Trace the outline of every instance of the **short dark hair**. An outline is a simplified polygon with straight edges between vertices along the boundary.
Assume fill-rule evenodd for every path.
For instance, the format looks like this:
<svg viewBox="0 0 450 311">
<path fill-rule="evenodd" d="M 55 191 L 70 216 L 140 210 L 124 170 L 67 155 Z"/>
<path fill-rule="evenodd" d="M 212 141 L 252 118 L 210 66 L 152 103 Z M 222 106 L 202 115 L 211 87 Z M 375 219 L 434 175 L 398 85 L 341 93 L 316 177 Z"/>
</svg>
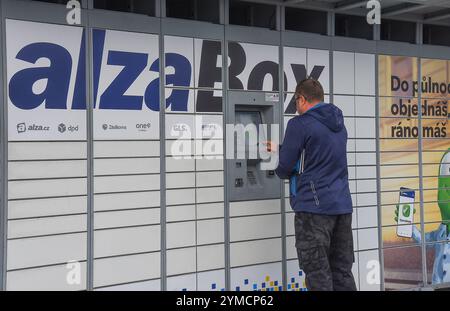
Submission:
<svg viewBox="0 0 450 311">
<path fill-rule="evenodd" d="M 319 81 L 316 80 L 312 78 L 308 78 L 303 80 L 298 83 L 295 92 L 295 97 L 296 99 L 302 96 L 309 102 L 320 101 L 324 101 L 324 91 L 322 86 Z"/>
</svg>

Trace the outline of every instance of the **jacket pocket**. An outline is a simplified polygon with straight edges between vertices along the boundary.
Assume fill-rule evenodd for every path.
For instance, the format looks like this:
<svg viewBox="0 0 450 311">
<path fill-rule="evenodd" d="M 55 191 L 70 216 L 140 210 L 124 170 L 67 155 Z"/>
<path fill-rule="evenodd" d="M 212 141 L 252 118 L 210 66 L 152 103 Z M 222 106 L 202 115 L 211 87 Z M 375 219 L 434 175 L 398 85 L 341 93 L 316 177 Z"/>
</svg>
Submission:
<svg viewBox="0 0 450 311">
<path fill-rule="evenodd" d="M 312 247 L 305 249 L 297 249 L 297 253 L 299 262 L 299 266 L 306 274 L 320 270 L 324 268 L 327 264 L 325 261 L 326 257 L 326 253 L 323 247 L 319 246 Z"/>
</svg>

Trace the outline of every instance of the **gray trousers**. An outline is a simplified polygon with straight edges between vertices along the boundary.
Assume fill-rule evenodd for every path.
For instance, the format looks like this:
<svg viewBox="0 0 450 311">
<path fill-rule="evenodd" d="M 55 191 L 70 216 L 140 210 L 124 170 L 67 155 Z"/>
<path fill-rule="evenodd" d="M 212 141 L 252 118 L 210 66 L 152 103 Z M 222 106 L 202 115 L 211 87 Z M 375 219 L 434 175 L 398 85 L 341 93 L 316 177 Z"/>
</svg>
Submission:
<svg viewBox="0 0 450 311">
<path fill-rule="evenodd" d="M 308 290 L 317 291 L 356 291 L 355 281 L 351 270 L 354 260 L 353 240 L 351 223 L 353 215 L 349 214 L 332 216 L 300 212 L 295 212 L 295 225 L 296 245 L 300 268 L 305 272 L 306 278 L 305 282 Z"/>
</svg>

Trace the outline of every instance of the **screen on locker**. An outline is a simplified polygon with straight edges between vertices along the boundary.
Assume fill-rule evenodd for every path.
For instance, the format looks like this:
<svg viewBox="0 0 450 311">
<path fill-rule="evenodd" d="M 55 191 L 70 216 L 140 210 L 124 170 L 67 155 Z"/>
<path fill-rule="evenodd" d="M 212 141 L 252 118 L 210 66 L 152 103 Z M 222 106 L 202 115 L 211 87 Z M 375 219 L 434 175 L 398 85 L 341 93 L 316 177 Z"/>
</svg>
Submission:
<svg viewBox="0 0 450 311">
<path fill-rule="evenodd" d="M 256 128 L 256 135 L 250 139 L 250 137 L 243 137 L 243 143 L 245 140 L 245 145 L 238 145 L 236 149 L 238 151 L 242 151 L 249 152 L 253 151 L 257 154 L 258 145 L 258 141 L 260 133 L 260 126 L 262 123 L 262 117 L 260 111 L 236 111 L 236 124 L 240 124 L 246 127 L 250 124 L 254 124 Z M 261 133 L 263 141 L 265 139 L 263 133 Z"/>
</svg>

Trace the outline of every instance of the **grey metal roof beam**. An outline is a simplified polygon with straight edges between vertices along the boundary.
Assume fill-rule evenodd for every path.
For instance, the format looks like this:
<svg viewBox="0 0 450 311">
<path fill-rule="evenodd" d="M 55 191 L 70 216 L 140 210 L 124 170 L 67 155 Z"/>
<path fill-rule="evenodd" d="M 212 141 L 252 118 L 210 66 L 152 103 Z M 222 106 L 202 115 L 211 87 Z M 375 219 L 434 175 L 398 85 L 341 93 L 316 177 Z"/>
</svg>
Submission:
<svg viewBox="0 0 450 311">
<path fill-rule="evenodd" d="M 447 10 L 442 10 L 424 15 L 424 17 L 423 21 L 426 22 L 430 22 L 437 21 L 445 19 L 450 18 L 450 9 L 445 9 Z"/>
<path fill-rule="evenodd" d="M 289 5 L 293 4 L 297 4 L 306 1 L 304 0 L 284 0 L 283 4 Z"/>
<path fill-rule="evenodd" d="M 335 10 L 347 10 L 357 8 L 363 6 L 365 7 L 368 1 L 367 0 L 363 1 L 359 0 L 342 0 L 344 1 L 337 2 L 335 5 Z"/>
</svg>

